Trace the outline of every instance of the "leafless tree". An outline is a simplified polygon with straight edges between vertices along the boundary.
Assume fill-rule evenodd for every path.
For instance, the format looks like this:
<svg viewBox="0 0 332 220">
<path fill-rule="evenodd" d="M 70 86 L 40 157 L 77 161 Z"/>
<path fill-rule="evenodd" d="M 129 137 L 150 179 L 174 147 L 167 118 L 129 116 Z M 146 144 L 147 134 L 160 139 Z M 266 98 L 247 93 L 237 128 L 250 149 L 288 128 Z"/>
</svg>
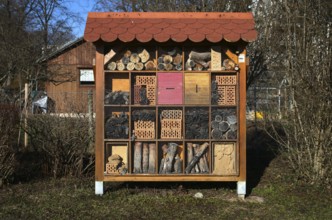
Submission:
<svg viewBox="0 0 332 220">
<path fill-rule="evenodd" d="M 260 31 L 261 37 L 259 45 L 264 52 L 264 61 L 269 71 L 274 72 L 278 71 L 279 78 L 277 82 L 281 79 L 287 81 L 286 96 L 289 101 L 288 111 L 284 112 L 277 126 L 273 124 L 271 133 L 286 151 L 290 163 L 300 178 L 312 183 L 324 183 L 331 182 L 332 178 L 331 148 L 332 144 L 331 134 L 332 130 L 332 87 L 331 62 L 332 58 L 331 39 L 331 2 L 324 0 L 303 1 L 285 0 L 273 1 L 257 1 L 256 16 L 260 21 Z M 276 118 L 271 117 L 268 118 L 275 122 Z"/>
</svg>

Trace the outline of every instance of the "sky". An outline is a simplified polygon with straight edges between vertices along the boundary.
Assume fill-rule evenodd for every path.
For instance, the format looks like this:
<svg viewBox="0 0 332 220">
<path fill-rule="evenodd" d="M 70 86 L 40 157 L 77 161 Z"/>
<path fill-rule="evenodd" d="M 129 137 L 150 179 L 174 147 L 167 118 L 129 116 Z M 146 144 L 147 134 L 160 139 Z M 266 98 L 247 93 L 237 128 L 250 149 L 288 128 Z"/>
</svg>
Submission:
<svg viewBox="0 0 332 220">
<path fill-rule="evenodd" d="M 82 22 L 73 25 L 74 30 L 73 31 L 73 32 L 76 37 L 80 37 L 83 36 L 84 32 L 85 24 L 88 12 L 92 11 L 92 9 L 94 6 L 96 0 L 69 0 L 66 6 L 72 11 L 79 14 L 82 18 Z"/>
</svg>

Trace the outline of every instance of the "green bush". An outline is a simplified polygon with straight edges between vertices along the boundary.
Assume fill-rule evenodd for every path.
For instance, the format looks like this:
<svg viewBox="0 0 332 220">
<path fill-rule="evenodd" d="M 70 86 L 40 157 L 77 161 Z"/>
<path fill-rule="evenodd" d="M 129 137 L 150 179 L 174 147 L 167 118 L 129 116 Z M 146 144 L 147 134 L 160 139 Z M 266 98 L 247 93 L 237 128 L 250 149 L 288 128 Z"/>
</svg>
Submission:
<svg viewBox="0 0 332 220">
<path fill-rule="evenodd" d="M 93 155 L 89 154 L 89 147 L 93 137 L 91 135 L 88 118 L 84 117 L 65 117 L 46 115 L 33 115 L 28 118 L 28 124 L 27 131 L 29 135 L 29 143 L 33 148 L 36 151 L 42 152 L 45 157 L 45 162 L 49 169 L 50 174 L 54 177 L 58 177 L 70 175 L 75 176 L 80 176 L 85 173 L 87 169 L 91 168 L 93 162 Z"/>
</svg>

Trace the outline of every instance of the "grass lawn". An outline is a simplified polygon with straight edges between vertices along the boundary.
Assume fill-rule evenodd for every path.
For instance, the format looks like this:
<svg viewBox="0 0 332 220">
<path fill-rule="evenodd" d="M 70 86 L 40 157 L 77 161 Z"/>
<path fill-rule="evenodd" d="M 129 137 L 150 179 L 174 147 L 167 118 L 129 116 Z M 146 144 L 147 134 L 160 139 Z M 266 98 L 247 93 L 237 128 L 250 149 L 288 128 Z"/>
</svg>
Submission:
<svg viewBox="0 0 332 220">
<path fill-rule="evenodd" d="M 0 219 L 324 219 L 332 219 L 332 192 L 331 187 L 317 187 L 293 181 L 293 174 L 281 156 L 276 156 L 261 149 L 252 150 L 249 143 L 248 154 L 248 197 L 244 201 L 237 199 L 235 183 L 118 183 L 105 183 L 106 193 L 102 196 L 94 196 L 94 178 L 87 178 L 39 179 L 23 183 L 14 184 L 0 188 Z M 204 198 L 193 198 L 197 192 L 201 192 Z M 259 139 L 255 139 L 251 144 L 255 145 Z"/>
</svg>

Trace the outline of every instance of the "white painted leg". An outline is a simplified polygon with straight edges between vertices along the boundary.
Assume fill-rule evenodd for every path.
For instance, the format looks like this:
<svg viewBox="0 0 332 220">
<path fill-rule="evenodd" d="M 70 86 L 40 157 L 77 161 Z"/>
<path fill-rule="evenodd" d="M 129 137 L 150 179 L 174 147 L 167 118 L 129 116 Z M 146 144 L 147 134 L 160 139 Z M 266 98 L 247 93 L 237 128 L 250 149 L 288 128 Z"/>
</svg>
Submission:
<svg viewBox="0 0 332 220">
<path fill-rule="evenodd" d="M 246 194 L 246 181 L 238 181 L 237 184 L 237 193 L 239 198 L 244 199 Z"/>
<path fill-rule="evenodd" d="M 103 190 L 103 181 L 95 181 L 95 194 L 98 195 L 103 195 L 104 191 Z"/>
</svg>

